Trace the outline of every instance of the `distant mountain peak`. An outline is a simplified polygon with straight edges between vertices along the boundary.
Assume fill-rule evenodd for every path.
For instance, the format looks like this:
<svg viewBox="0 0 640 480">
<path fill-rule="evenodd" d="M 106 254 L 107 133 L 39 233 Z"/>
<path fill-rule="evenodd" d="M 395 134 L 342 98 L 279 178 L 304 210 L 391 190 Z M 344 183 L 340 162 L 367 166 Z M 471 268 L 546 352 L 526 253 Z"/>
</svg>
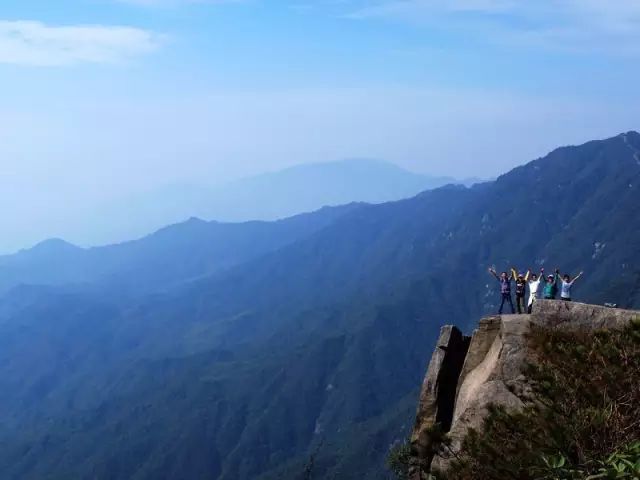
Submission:
<svg viewBox="0 0 640 480">
<path fill-rule="evenodd" d="M 363 157 L 351 157 L 331 161 L 306 163 L 295 165 L 284 170 L 295 169 L 301 169 L 318 167 L 322 168 L 326 167 L 351 165 L 362 166 L 382 166 L 391 167 L 399 169 L 403 168 L 385 160 Z"/>
<path fill-rule="evenodd" d="M 8 255 L 0 256 L 0 259 L 23 258 L 28 258 L 40 261 L 43 259 L 59 259 L 65 257 L 66 255 L 85 251 L 82 247 L 77 246 L 59 238 L 51 238 L 38 243 L 30 248 L 26 248 L 19 251 L 14 255 Z"/>
<path fill-rule="evenodd" d="M 83 249 L 62 239 L 58 238 L 50 238 L 39 243 L 27 250 L 33 252 L 57 252 L 63 250 L 72 251 L 79 250 Z"/>
<path fill-rule="evenodd" d="M 432 176 L 414 172 L 404 167 L 388 161 L 380 159 L 363 157 L 352 157 L 332 161 L 304 163 L 290 166 L 280 170 L 256 175 L 239 180 L 240 182 L 279 176 L 307 175 L 309 174 L 318 175 L 329 175 L 333 174 L 350 175 L 358 174 L 379 175 L 391 174 L 390 182 L 397 181 L 401 178 L 406 179 L 413 177 L 416 179 L 428 179 L 432 182 L 446 183 L 455 181 L 453 177 Z"/>
</svg>

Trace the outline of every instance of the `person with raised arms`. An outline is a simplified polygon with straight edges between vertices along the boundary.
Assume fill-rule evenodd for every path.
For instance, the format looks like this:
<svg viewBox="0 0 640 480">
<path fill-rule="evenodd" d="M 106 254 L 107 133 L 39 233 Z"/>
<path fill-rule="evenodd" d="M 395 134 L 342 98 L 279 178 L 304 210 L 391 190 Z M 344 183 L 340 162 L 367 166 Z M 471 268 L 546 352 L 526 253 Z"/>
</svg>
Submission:
<svg viewBox="0 0 640 480">
<path fill-rule="evenodd" d="M 572 299 L 571 294 L 571 290 L 575 281 L 579 279 L 583 274 L 581 271 L 576 277 L 572 279 L 570 275 L 568 274 L 563 275 L 561 282 L 560 291 L 560 296 L 561 300 L 566 301 L 571 301 Z"/>
<path fill-rule="evenodd" d="M 511 270 L 512 277 L 515 278 L 516 292 L 516 305 L 518 314 L 522 314 L 526 311 L 525 304 L 526 289 L 528 280 L 530 275 L 530 269 L 525 274 L 521 272 L 516 274 L 517 271 L 514 266 Z"/>
<path fill-rule="evenodd" d="M 543 298 L 552 300 L 556 298 L 558 290 L 559 272 L 556 268 L 555 275 L 549 274 L 544 285 L 543 290 Z"/>
<path fill-rule="evenodd" d="M 540 275 L 532 274 L 528 282 L 529 290 L 529 297 L 528 302 L 527 311 L 530 315 L 532 312 L 532 308 L 534 303 L 538 297 L 539 288 L 540 284 L 544 277 L 544 268 L 541 268 Z"/>
<path fill-rule="evenodd" d="M 502 272 L 499 276 L 494 268 L 490 267 L 489 272 L 498 280 L 500 284 L 501 299 L 501 303 L 498 314 L 502 314 L 505 302 L 508 302 L 510 306 L 512 314 L 515 314 L 515 309 L 512 301 L 511 292 L 511 282 L 513 279 L 513 274 L 509 275 L 505 272 Z"/>
</svg>

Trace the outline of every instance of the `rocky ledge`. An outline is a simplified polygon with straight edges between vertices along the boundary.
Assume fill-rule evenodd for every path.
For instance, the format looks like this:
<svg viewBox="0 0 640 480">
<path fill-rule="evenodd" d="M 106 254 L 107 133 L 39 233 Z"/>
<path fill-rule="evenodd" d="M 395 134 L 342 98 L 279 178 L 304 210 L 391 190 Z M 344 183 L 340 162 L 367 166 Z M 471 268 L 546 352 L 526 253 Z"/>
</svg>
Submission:
<svg viewBox="0 0 640 480">
<path fill-rule="evenodd" d="M 520 409 L 526 401 L 533 400 L 524 371 L 527 364 L 536 361 L 528 345 L 528 334 L 534 325 L 551 328 L 584 329 L 592 330 L 622 328 L 639 315 L 637 311 L 623 310 L 572 302 L 552 301 L 537 301 L 531 315 L 513 315 L 491 316 L 482 319 L 471 337 L 464 336 L 460 330 L 453 326 L 443 326 L 423 383 L 415 424 L 411 438 L 411 457 L 410 480 L 425 480 L 432 469 L 446 470 L 450 461 L 447 457 L 433 454 L 432 433 L 435 425 L 449 436 L 452 451 L 459 448 L 469 428 L 480 429 L 490 405 L 500 405 L 510 409 Z"/>
</svg>

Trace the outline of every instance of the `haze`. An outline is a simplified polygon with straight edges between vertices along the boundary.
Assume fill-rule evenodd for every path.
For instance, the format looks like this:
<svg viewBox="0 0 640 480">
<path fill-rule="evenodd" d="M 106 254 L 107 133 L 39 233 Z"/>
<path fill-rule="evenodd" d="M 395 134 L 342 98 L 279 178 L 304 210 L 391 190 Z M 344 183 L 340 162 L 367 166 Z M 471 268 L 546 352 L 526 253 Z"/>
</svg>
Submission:
<svg viewBox="0 0 640 480">
<path fill-rule="evenodd" d="M 85 0 L 21 0 L 0 5 L 0 238 L 0 252 L 13 251 L 54 235 L 74 241 L 88 237 L 86 219 L 142 193 L 184 184 L 211 185 L 294 165 L 358 157 L 382 159 L 414 172 L 438 176 L 489 178 L 544 154 L 552 148 L 640 128 L 638 82 L 640 71 L 640 4 L 633 0 L 604 1 L 548 0 L 537 2 L 445 0 L 277 2 L 273 1 Z M 98 219 L 108 228 L 113 218 Z"/>
</svg>

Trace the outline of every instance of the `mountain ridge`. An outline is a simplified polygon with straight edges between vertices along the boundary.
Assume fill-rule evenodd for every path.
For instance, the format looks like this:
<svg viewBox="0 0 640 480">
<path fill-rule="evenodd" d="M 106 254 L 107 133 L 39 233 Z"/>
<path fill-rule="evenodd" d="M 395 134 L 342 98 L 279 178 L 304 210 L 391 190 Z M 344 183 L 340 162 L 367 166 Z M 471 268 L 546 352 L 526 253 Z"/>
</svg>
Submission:
<svg viewBox="0 0 640 480">
<path fill-rule="evenodd" d="M 136 298 L 121 306 L 96 293 L 51 294 L 44 305 L 33 299 L 19 305 L 19 296 L 0 301 L 0 388 L 7 393 L 0 400 L 0 417 L 14 419 L 14 430 L 0 428 L 0 467 L 12 478 L 39 479 L 56 470 L 78 478 L 93 470 L 99 478 L 153 478 L 165 472 L 168 479 L 192 475 L 215 479 L 295 478 L 316 451 L 316 474 L 326 478 L 381 477 L 382 461 L 390 444 L 408 435 L 421 374 L 443 318 L 469 329 L 474 318 L 497 309 L 498 287 L 485 271 L 490 264 L 572 269 L 585 267 L 585 276 L 575 288 L 575 298 L 638 307 L 640 224 L 633 212 L 639 198 L 640 170 L 621 136 L 551 153 L 489 183 L 468 187 L 445 186 L 406 200 L 383 204 L 357 206 L 283 247 L 164 292 Z M 640 136 L 632 135 L 626 140 L 640 147 Z"/>
<path fill-rule="evenodd" d="M 180 222 L 192 216 L 225 222 L 243 222 L 255 220 L 271 221 L 317 210 L 324 206 L 337 206 L 353 202 L 379 203 L 409 197 L 424 190 L 455 182 L 454 178 L 430 176 L 411 172 L 391 163 L 379 160 L 353 159 L 299 165 L 211 185 L 204 184 L 171 185 L 132 195 L 124 199 L 98 206 L 78 220 L 67 236 L 80 245 L 104 245 L 142 236 L 165 225 Z M 474 178 L 464 182 L 475 182 Z"/>
<path fill-rule="evenodd" d="M 312 214 L 301 214 L 284 220 L 273 222 L 256 221 L 233 224 L 214 221 L 208 222 L 194 217 L 183 222 L 165 227 L 139 239 L 101 247 L 82 248 L 58 239 L 47 240 L 30 249 L 23 250 L 13 255 L 0 256 L 0 271 L 3 277 L 0 281 L 0 294 L 13 286 L 23 283 L 57 286 L 71 283 L 80 284 L 90 282 L 104 284 L 120 283 L 135 292 L 148 292 L 178 282 L 183 282 L 200 275 L 226 269 L 237 263 L 281 247 L 326 225 L 352 209 L 359 208 L 360 204 L 355 203 L 338 207 L 325 207 Z M 153 275 L 171 275 L 164 284 Z M 133 272 L 135 278 L 127 278 Z M 136 276 L 136 271 L 143 276 Z"/>
</svg>

